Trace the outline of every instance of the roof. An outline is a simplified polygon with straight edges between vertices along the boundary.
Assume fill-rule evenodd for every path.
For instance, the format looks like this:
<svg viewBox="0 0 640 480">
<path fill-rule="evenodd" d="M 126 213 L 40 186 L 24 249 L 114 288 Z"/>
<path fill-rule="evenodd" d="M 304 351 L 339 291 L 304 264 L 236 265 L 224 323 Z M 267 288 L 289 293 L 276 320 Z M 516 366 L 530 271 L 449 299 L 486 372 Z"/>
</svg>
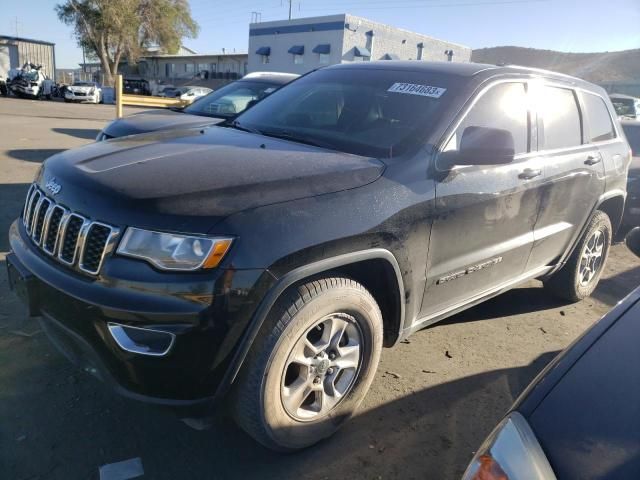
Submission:
<svg viewBox="0 0 640 480">
<path fill-rule="evenodd" d="M 504 74 L 534 74 L 582 85 L 594 87 L 595 85 L 584 80 L 564 74 L 546 70 L 534 68 L 511 65 L 505 66 L 500 66 L 476 63 L 419 61 L 415 60 L 401 61 L 395 61 L 377 60 L 379 61 L 359 62 L 333 65 L 325 68 L 331 69 L 342 68 L 376 69 L 403 70 L 439 74 L 438 73 L 452 74 L 464 77 L 471 77 L 479 74 L 483 72 L 490 72 L 495 75 Z"/>
<path fill-rule="evenodd" d="M 474 63 L 450 62 L 437 62 L 409 60 L 394 61 L 378 60 L 379 61 L 359 62 L 332 65 L 324 68 L 330 69 L 341 68 L 376 69 L 402 70 L 435 73 L 450 73 L 462 76 L 472 76 L 482 71 L 501 68 L 494 65 L 478 64 Z"/>
<path fill-rule="evenodd" d="M 619 94 L 613 93 L 615 94 L 610 94 L 609 97 L 613 99 L 628 99 L 639 100 L 637 99 L 639 98 L 628 95 L 623 94 Z"/>
<path fill-rule="evenodd" d="M 146 58 L 163 59 L 195 59 L 207 57 L 224 57 L 243 56 L 247 56 L 247 52 L 233 52 L 231 53 L 228 52 L 224 53 L 209 53 L 191 54 L 185 55 L 177 54 L 173 55 L 169 54 L 163 54 L 143 55 L 142 59 Z"/>
<path fill-rule="evenodd" d="M 56 44 L 51 42 L 41 40 L 33 39 L 22 37 L 0 35 L 0 40 L 20 41 L 21 42 L 34 43 L 48 45 L 53 46 Z"/>
<path fill-rule="evenodd" d="M 247 74 L 240 80 L 262 80 L 270 82 L 281 85 L 288 83 L 293 80 L 299 77 L 299 74 L 294 74 L 275 72 L 255 72 Z"/>
</svg>

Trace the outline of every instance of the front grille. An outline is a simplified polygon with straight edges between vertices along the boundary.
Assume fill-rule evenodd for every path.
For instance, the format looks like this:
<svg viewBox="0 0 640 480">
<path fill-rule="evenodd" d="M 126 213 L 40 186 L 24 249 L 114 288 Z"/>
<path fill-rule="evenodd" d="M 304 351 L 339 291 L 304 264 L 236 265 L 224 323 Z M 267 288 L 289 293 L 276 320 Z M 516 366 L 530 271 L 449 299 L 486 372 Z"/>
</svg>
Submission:
<svg viewBox="0 0 640 480">
<path fill-rule="evenodd" d="M 117 228 L 103 223 L 91 220 L 77 213 L 71 211 L 49 198 L 33 184 L 29 190 L 23 211 L 23 224 L 27 233 L 36 246 L 59 261 L 73 268 L 89 274 L 95 275 L 99 272 L 106 255 L 112 251 L 115 240 L 119 232 Z"/>
<path fill-rule="evenodd" d="M 80 268 L 90 273 L 96 273 L 99 269 L 103 256 L 103 253 L 111 233 L 111 228 L 105 225 L 97 223 L 92 223 L 87 232 L 87 237 L 82 250 L 82 257 L 80 263 Z"/>
<path fill-rule="evenodd" d="M 75 255 L 77 248 L 78 239 L 82 227 L 84 223 L 83 217 L 74 214 L 69 217 L 65 230 L 59 257 L 65 262 L 71 264 L 75 262 Z"/>
<path fill-rule="evenodd" d="M 44 238 L 43 245 L 44 250 L 48 253 L 51 254 L 55 253 L 58 235 L 59 234 L 61 221 L 66 210 L 57 205 L 52 208 L 51 216 L 48 223 L 48 228 Z"/>
</svg>

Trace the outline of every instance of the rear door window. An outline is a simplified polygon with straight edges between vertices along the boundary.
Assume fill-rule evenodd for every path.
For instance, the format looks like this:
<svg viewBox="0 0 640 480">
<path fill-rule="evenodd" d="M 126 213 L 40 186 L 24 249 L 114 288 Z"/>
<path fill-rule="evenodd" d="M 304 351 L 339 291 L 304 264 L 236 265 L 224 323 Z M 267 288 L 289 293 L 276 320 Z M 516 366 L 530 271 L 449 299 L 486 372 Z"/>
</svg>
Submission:
<svg viewBox="0 0 640 480">
<path fill-rule="evenodd" d="M 570 89 L 550 86 L 545 86 L 540 93 L 537 103 L 539 113 L 543 120 L 543 149 L 548 150 L 574 147 L 582 145 L 582 127 L 580 113 L 574 91 Z"/>
<path fill-rule="evenodd" d="M 481 96 L 465 117 L 448 143 L 444 150 L 458 150 L 461 139 L 465 129 L 469 127 L 484 127 L 507 130 L 513 135 L 516 154 L 525 153 L 529 150 L 529 120 L 527 95 L 524 83 L 518 82 L 502 83 L 492 87 Z"/>
<path fill-rule="evenodd" d="M 588 120 L 590 141 L 593 142 L 605 141 L 615 138 L 615 132 L 609 112 L 602 98 L 596 95 L 586 92 L 583 96 L 587 120 Z"/>
</svg>

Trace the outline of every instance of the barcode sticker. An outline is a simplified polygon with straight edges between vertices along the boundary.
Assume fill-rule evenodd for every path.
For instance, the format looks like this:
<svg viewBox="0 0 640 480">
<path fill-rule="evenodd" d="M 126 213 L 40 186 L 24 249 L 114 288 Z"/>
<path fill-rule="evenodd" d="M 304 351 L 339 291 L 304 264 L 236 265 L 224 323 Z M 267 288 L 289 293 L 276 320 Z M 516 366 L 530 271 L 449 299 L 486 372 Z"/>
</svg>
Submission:
<svg viewBox="0 0 640 480">
<path fill-rule="evenodd" d="M 390 92 L 414 95 L 424 96 L 434 98 L 439 98 L 446 92 L 446 88 L 407 83 L 395 83 L 387 90 Z"/>
</svg>

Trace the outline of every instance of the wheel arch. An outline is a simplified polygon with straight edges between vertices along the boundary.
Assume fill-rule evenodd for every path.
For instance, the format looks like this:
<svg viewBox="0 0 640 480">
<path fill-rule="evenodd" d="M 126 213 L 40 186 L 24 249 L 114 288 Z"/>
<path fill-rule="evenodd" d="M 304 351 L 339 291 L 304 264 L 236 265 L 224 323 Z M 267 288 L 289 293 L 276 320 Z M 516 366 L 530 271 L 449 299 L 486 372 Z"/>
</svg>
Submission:
<svg viewBox="0 0 640 480">
<path fill-rule="evenodd" d="M 385 336 L 384 346 L 392 346 L 399 340 L 404 320 L 404 285 L 399 265 L 394 255 L 389 250 L 377 248 L 344 254 L 320 260 L 297 268 L 280 277 L 263 298 L 252 317 L 247 331 L 244 335 L 218 390 L 217 395 L 223 395 L 234 382 L 255 339 L 272 307 L 286 290 L 296 284 L 324 273 L 343 274 L 359 282 L 369 290 L 379 304 L 383 315 Z M 395 284 L 391 296 L 383 294 L 389 291 L 389 286 L 384 280 L 392 280 Z M 371 274 L 370 268 L 374 268 L 374 275 Z"/>
<path fill-rule="evenodd" d="M 614 237 L 622 222 L 624 211 L 625 199 L 626 195 L 624 191 L 620 190 L 614 190 L 601 197 L 595 210 L 599 210 L 607 214 L 611 222 L 612 228 L 612 233 Z"/>
</svg>

